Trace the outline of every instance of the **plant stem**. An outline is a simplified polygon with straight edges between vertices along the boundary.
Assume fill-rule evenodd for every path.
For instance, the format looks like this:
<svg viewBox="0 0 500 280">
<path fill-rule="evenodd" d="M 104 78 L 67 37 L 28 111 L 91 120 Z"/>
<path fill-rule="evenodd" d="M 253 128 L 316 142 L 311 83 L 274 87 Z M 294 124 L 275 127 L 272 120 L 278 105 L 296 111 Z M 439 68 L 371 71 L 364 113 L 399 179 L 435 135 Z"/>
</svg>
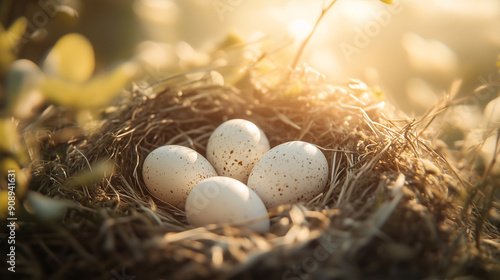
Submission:
<svg viewBox="0 0 500 280">
<path fill-rule="evenodd" d="M 296 55 L 291 65 L 291 69 L 295 69 L 302 54 L 306 46 L 312 37 L 319 24 L 324 16 L 337 0 L 333 0 L 326 8 L 323 8 L 321 13 L 313 28 L 310 33 L 304 40 L 300 46 Z"/>
</svg>

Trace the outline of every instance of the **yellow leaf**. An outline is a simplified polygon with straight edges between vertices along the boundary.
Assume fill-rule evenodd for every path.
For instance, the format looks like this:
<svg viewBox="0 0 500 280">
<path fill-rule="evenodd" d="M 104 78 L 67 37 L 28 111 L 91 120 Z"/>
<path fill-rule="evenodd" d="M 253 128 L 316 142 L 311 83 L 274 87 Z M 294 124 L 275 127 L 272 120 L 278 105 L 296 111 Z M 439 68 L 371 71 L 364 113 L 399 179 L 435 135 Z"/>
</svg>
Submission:
<svg viewBox="0 0 500 280">
<path fill-rule="evenodd" d="M 287 87 L 284 93 L 284 96 L 287 97 L 293 97 L 299 95 L 303 92 L 303 85 L 301 81 L 297 80 L 292 82 L 287 86 Z"/>
<path fill-rule="evenodd" d="M 9 153 L 14 156 L 17 160 L 26 161 L 26 157 L 25 152 L 21 143 L 19 134 L 15 125 L 10 119 L 0 119 L 0 135 L 3 137 L 0 137 L 0 153 Z"/>
<path fill-rule="evenodd" d="M 19 42 L 27 27 L 27 22 L 25 18 L 18 18 L 6 31 L 0 24 L 0 52 L 11 52 L 14 48 Z"/>
<path fill-rule="evenodd" d="M 6 190 L 0 190 L 0 218 L 5 219 L 7 216 L 8 218 L 8 191 Z"/>
<path fill-rule="evenodd" d="M 224 49 L 237 45 L 243 44 L 244 42 L 240 36 L 234 32 L 228 32 L 226 35 L 225 39 L 220 43 L 219 44 L 217 49 L 220 50 Z"/>
<path fill-rule="evenodd" d="M 20 170 L 20 166 L 19 165 L 13 158 L 10 157 L 6 157 L 0 160 L 0 174 L 5 174 L 10 170 Z"/>
<path fill-rule="evenodd" d="M 40 88 L 45 98 L 55 103 L 66 106 L 76 108 L 89 108 L 107 105 L 124 89 L 136 72 L 136 66 L 131 63 L 126 63 L 117 67 L 111 72 L 97 76 L 93 78 L 85 83 L 77 83 L 56 78 L 46 78 L 42 83 Z"/>
<path fill-rule="evenodd" d="M 380 0 L 383 2 L 389 4 L 393 4 L 393 0 Z"/>
<path fill-rule="evenodd" d="M 25 18 L 18 18 L 6 31 L 0 24 L 0 74 L 5 72 L 16 58 L 17 45 L 18 45 L 25 31 L 27 26 L 27 22 Z"/>
<path fill-rule="evenodd" d="M 81 171 L 81 172 L 74 175 L 66 182 L 65 187 L 68 188 L 74 188 L 85 185 L 93 185 L 95 184 L 104 178 L 110 177 L 114 171 L 114 162 L 110 160 L 100 160 L 91 164 L 90 170 Z"/>
<path fill-rule="evenodd" d="M 28 23 L 26 18 L 20 17 L 22 18 L 18 18 L 15 22 L 11 24 L 7 31 L 7 36 L 10 40 L 11 42 L 12 47 L 16 44 L 18 44 L 23 35 L 26 30 Z"/>
<path fill-rule="evenodd" d="M 376 86 L 374 88 L 370 89 L 371 92 L 377 99 L 382 100 L 384 99 L 384 92 L 380 87 Z"/>
<path fill-rule="evenodd" d="M 12 152 L 17 147 L 19 140 L 19 136 L 17 132 L 15 124 L 10 120 L 8 119 L 0 119 L 0 135 L 3 135 L 0 139 L 0 152 L 5 153 Z"/>
<path fill-rule="evenodd" d="M 93 47 L 89 41 L 82 35 L 75 33 L 71 33 L 58 40 L 47 56 L 43 64 L 43 71 L 49 76 L 62 78 L 70 82 L 86 82 L 92 75 L 95 68 L 95 59 Z"/>
<path fill-rule="evenodd" d="M 2 177 L 7 178 L 7 174 L 12 174 L 15 181 L 14 188 L 15 193 L 16 197 L 21 198 L 25 195 L 27 191 L 27 187 L 29 179 L 26 175 L 26 172 L 20 166 L 17 161 L 10 157 L 6 157 L 0 160 L 0 173 Z M 5 184 L 8 185 L 7 181 Z"/>
</svg>

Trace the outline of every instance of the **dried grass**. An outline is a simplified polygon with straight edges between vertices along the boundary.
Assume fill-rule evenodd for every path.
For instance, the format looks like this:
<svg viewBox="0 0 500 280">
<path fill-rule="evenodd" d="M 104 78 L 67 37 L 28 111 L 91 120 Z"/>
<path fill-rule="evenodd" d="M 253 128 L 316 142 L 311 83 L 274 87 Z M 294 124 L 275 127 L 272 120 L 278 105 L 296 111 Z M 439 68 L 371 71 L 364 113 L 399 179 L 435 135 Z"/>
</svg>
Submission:
<svg viewBox="0 0 500 280">
<path fill-rule="evenodd" d="M 78 134 L 72 140 L 57 144 L 52 140 L 60 131 L 73 126 L 72 121 L 61 120 L 71 114 L 54 107 L 47 109 L 39 126 L 53 125 L 42 142 L 41 161 L 35 163 L 33 184 L 39 192 L 51 197 L 68 198 L 78 202 L 81 207 L 67 211 L 61 222 L 36 227 L 24 247 L 31 252 L 35 276 L 57 278 L 115 279 L 119 276 L 134 276 L 139 279 L 439 279 L 469 276 L 492 279 L 498 275 L 498 229 L 485 227 L 486 240 L 479 241 L 487 247 L 479 250 L 474 242 L 473 210 L 464 214 L 461 196 L 469 186 L 444 149 L 436 149 L 433 133 L 424 125 L 434 117 L 431 113 L 422 120 L 409 120 L 378 98 L 376 93 L 357 81 L 344 85 L 328 85 L 308 67 L 291 72 L 286 81 L 269 82 L 290 70 L 281 69 L 262 75 L 256 68 L 250 67 L 237 87 L 222 84 L 220 75 L 214 70 L 201 71 L 172 78 L 154 86 L 152 90 L 131 89 L 130 95 L 105 113 L 100 130 L 89 136 Z M 284 205 L 270 211 L 272 226 L 269 234 L 261 235 L 246 229 L 228 225 L 214 225 L 198 228 L 187 225 L 184 211 L 153 198 L 148 194 L 141 176 L 142 163 L 149 152 L 161 145 L 176 144 L 188 146 L 204 154 L 209 135 L 221 122 L 233 118 L 244 118 L 257 124 L 267 135 L 272 146 L 291 140 L 309 141 L 320 147 L 330 162 L 331 177 L 327 188 L 311 201 L 295 205 Z M 112 174 L 95 183 L 67 185 L 70 179 L 102 161 L 113 161 L 115 168 Z"/>
</svg>

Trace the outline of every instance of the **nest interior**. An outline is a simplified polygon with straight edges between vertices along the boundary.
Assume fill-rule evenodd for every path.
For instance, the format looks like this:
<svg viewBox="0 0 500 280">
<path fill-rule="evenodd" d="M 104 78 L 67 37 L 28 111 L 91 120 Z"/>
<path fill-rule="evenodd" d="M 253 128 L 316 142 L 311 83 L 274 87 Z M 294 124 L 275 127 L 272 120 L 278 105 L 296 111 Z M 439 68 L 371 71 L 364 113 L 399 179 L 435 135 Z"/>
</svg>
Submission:
<svg viewBox="0 0 500 280">
<path fill-rule="evenodd" d="M 68 209 L 61 220 L 44 226 L 38 225 L 25 238 L 25 245 L 34 256 L 48 255 L 43 258 L 35 258 L 33 274 L 41 278 L 65 278 L 70 277 L 98 279 L 239 279 L 397 279 L 448 278 L 471 275 L 483 278 L 493 277 L 488 268 L 494 263 L 495 253 L 478 250 L 474 240 L 474 233 L 455 197 L 463 186 L 445 149 L 437 146 L 432 133 L 424 132 L 417 122 L 408 119 L 381 99 L 374 91 L 356 80 L 344 85 L 329 85 L 306 67 L 291 73 L 286 83 L 270 85 L 268 78 L 248 72 L 235 87 L 220 82 L 220 75 L 215 71 L 206 71 L 171 79 L 151 89 L 133 88 L 127 97 L 105 113 L 99 131 L 62 144 L 54 144 L 55 135 L 72 127 L 71 122 L 61 121 L 62 110 L 52 107 L 45 115 L 46 122 L 58 120 L 42 146 L 42 160 L 34 163 L 32 187 L 46 196 L 76 201 L 78 206 Z M 210 134 L 221 122 L 234 118 L 251 120 L 266 133 L 272 146 L 292 140 L 308 141 L 320 147 L 329 161 L 331 175 L 326 189 L 311 201 L 270 209 L 271 231 L 264 235 L 231 225 L 213 225 L 197 228 L 188 225 L 183 211 L 153 198 L 146 190 L 142 177 L 142 163 L 149 152 L 164 144 L 178 144 L 193 148 L 203 155 Z M 104 161 L 113 162 L 114 170 L 103 179 L 76 185 L 67 184 L 95 163 Z"/>
</svg>

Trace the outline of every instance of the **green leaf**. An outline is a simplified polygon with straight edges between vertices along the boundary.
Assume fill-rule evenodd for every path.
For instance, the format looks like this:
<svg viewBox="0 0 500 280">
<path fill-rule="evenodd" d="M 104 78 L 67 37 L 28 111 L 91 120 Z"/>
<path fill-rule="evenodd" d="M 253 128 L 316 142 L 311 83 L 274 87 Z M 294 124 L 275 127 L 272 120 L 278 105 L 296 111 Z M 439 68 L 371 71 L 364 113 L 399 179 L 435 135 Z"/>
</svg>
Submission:
<svg viewBox="0 0 500 280">
<path fill-rule="evenodd" d="M 47 76 L 56 78 L 57 77 L 67 80 L 69 82 L 77 82 L 81 83 L 87 81 L 93 74 L 95 67 L 95 59 L 93 47 L 89 41 L 82 35 L 76 33 L 72 33 L 64 36 L 58 40 L 47 56 L 43 64 L 43 69 Z"/>
</svg>

